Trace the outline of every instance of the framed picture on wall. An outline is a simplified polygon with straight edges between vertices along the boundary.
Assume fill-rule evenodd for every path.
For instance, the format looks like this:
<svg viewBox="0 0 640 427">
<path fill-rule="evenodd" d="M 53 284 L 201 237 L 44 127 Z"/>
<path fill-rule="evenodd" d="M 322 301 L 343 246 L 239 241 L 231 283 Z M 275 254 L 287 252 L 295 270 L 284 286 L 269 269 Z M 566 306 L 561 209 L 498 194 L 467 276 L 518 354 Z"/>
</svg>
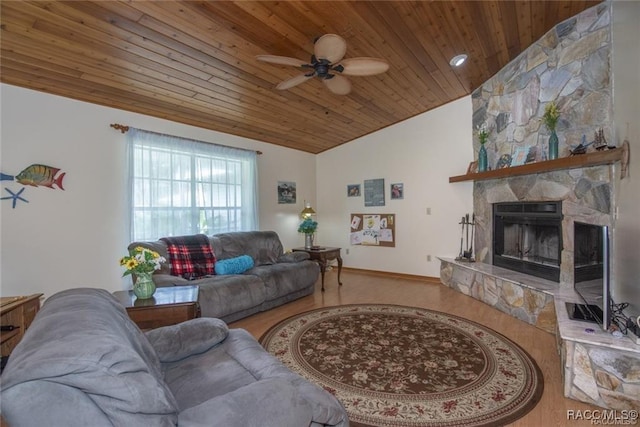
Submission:
<svg viewBox="0 0 640 427">
<path fill-rule="evenodd" d="M 296 204 L 296 183 L 289 181 L 278 181 L 277 192 L 278 204 Z"/>
<path fill-rule="evenodd" d="M 347 197 L 360 197 L 361 193 L 361 188 L 360 184 L 349 184 L 351 185 L 347 185 Z"/>
<path fill-rule="evenodd" d="M 385 206 L 384 179 L 373 179 L 369 180 L 364 180 L 364 198 L 365 196 L 364 205 L 367 206 Z"/>
<path fill-rule="evenodd" d="M 404 197 L 404 188 L 403 183 L 392 183 L 390 186 L 390 197 L 392 200 L 403 199 Z"/>
</svg>

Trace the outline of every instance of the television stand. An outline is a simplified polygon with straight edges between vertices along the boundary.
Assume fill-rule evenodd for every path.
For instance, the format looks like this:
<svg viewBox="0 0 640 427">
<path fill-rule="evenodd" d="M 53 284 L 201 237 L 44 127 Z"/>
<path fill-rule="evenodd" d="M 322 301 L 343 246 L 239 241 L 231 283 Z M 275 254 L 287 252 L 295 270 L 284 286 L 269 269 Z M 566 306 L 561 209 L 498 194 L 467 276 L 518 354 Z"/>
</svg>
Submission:
<svg viewBox="0 0 640 427">
<path fill-rule="evenodd" d="M 601 319 L 603 318 L 603 313 L 599 306 L 588 304 L 580 304 L 565 302 L 568 314 L 570 319 L 575 320 L 586 321 L 594 323 L 601 323 Z"/>
</svg>

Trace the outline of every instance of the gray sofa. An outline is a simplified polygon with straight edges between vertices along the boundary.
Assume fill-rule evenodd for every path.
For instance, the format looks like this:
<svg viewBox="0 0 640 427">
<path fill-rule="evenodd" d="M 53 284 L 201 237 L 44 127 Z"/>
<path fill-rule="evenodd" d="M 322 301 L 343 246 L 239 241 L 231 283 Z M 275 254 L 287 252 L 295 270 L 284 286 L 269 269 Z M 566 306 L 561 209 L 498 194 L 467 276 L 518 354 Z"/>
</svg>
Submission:
<svg viewBox="0 0 640 427">
<path fill-rule="evenodd" d="M 208 237 L 217 261 L 245 255 L 252 256 L 255 266 L 242 274 L 228 275 L 212 275 L 194 280 L 190 280 L 171 275 L 171 267 L 169 262 L 164 263 L 161 269 L 154 273 L 153 278 L 156 286 L 199 285 L 199 300 L 202 316 L 219 318 L 228 323 L 258 312 L 264 311 L 313 293 L 315 284 L 319 276 L 319 267 L 316 262 L 309 260 L 309 255 L 305 252 L 284 253 L 282 244 L 277 234 L 272 231 L 224 232 Z M 168 259 L 166 242 L 159 240 L 154 242 L 134 242 L 129 245 L 129 250 L 139 245 L 151 249 Z"/>
<path fill-rule="evenodd" d="M 182 426 L 263 427 L 348 426 L 349 422 L 343 407 L 332 395 L 292 372 L 264 350 L 248 332 L 240 329 L 230 329 L 220 319 L 200 318 L 143 333 L 128 317 L 123 307 L 106 290 L 81 288 L 63 291 L 48 298 L 22 340 L 14 350 L 2 375 L 2 415 L 9 425 L 23 427 L 38 426 Z"/>
</svg>

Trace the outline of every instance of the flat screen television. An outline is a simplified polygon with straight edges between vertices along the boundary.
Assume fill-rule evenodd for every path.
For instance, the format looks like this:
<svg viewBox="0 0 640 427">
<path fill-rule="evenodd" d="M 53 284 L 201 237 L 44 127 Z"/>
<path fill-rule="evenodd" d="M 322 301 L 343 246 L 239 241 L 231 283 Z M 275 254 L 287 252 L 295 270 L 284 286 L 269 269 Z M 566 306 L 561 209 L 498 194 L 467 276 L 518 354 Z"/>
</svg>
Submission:
<svg viewBox="0 0 640 427">
<path fill-rule="evenodd" d="M 567 309 L 571 319 L 593 322 L 599 324 L 604 330 L 608 330 L 611 322 L 610 269 L 610 244 L 609 227 L 575 222 L 574 227 L 574 289 L 584 303 L 567 303 Z"/>
</svg>

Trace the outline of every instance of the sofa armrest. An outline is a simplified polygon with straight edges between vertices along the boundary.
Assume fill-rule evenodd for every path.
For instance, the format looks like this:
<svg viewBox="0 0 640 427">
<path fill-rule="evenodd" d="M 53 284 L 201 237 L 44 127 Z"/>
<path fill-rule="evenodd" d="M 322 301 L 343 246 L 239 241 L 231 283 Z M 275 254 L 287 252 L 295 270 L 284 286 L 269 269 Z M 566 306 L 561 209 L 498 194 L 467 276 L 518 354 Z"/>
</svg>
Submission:
<svg viewBox="0 0 640 427">
<path fill-rule="evenodd" d="M 280 256 L 277 261 L 279 263 L 294 263 L 303 261 L 309 259 L 310 255 L 306 252 L 302 251 L 294 251 L 292 252 L 286 253 Z"/>
<path fill-rule="evenodd" d="M 160 361 L 164 363 L 178 361 L 193 355 L 203 353 L 224 340 L 227 336 L 229 331 L 226 323 L 220 319 L 214 318 L 197 318 L 174 325 L 162 327 L 145 332 L 146 336 L 154 348 Z"/>
<path fill-rule="evenodd" d="M 182 411 L 178 417 L 178 423 L 181 427 L 226 426 L 263 427 L 267 419 L 270 426 L 289 427 L 297 427 L 315 425 L 348 427 L 349 423 L 347 415 L 340 403 L 327 392 L 301 378 L 287 376 L 260 380 Z"/>
</svg>

